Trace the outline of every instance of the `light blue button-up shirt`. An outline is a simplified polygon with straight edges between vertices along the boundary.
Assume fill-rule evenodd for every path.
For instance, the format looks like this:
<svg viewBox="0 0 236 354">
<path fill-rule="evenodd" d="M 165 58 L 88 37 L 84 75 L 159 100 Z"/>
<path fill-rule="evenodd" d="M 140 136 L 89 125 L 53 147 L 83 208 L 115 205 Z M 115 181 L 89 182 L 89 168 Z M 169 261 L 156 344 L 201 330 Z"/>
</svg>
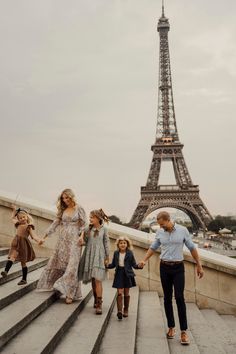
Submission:
<svg viewBox="0 0 236 354">
<path fill-rule="evenodd" d="M 185 244 L 187 248 L 191 251 L 196 248 L 186 227 L 175 223 L 172 232 L 165 231 L 163 228 L 157 231 L 154 242 L 151 244 L 150 248 L 155 251 L 161 246 L 161 252 L 160 259 L 167 261 L 183 261 L 183 245 Z"/>
</svg>

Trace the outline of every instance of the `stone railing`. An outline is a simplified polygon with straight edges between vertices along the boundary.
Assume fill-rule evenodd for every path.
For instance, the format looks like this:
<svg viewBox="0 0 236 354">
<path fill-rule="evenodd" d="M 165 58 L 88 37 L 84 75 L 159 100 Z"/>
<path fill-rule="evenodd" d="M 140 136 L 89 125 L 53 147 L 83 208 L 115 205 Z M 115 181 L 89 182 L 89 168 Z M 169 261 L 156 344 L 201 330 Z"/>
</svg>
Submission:
<svg viewBox="0 0 236 354">
<path fill-rule="evenodd" d="M 203 278 L 199 280 L 196 275 L 196 266 L 188 250 L 184 249 L 186 283 L 185 290 L 185 297 L 187 301 L 194 302 L 201 308 L 214 308 L 221 314 L 232 314 L 236 315 L 236 260 L 231 258 L 208 251 L 199 249 L 199 251 L 205 273 Z M 153 239 L 152 235 L 120 225 L 109 223 L 108 227 L 111 244 L 111 256 L 116 247 L 115 242 L 119 236 L 127 236 L 132 241 L 135 255 L 137 261 L 142 260 L 150 244 Z M 142 290 L 156 290 L 162 296 L 162 289 L 160 281 L 159 264 L 159 254 L 158 250 L 153 257 L 148 262 L 143 270 L 136 270 L 136 279 L 138 284 Z M 11 222 L 11 205 L 14 199 L 4 196 L 0 196 L 0 246 L 9 246 L 14 235 L 15 230 Z M 55 217 L 55 212 L 51 209 L 47 207 L 40 207 L 38 202 L 30 203 L 20 201 L 20 206 L 26 208 L 33 217 L 38 236 L 44 235 L 46 229 Z M 34 243 L 34 248 L 38 257 L 50 256 L 56 244 L 57 236 L 56 234 L 48 238 L 43 246 L 39 246 Z"/>
</svg>

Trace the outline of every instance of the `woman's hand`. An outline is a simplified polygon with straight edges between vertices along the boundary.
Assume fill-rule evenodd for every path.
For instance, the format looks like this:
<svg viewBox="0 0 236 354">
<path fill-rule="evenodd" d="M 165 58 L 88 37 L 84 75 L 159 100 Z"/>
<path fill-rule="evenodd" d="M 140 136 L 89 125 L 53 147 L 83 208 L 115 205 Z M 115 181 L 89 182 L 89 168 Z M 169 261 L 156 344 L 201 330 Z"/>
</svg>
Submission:
<svg viewBox="0 0 236 354">
<path fill-rule="evenodd" d="M 45 241 L 45 239 L 42 239 L 38 240 L 38 245 L 42 245 Z"/>
<path fill-rule="evenodd" d="M 109 262 L 109 258 L 105 258 L 104 263 L 105 267 L 108 266 Z"/>
<path fill-rule="evenodd" d="M 83 246 L 85 244 L 84 240 L 82 236 L 80 236 L 78 240 L 78 246 Z"/>
</svg>

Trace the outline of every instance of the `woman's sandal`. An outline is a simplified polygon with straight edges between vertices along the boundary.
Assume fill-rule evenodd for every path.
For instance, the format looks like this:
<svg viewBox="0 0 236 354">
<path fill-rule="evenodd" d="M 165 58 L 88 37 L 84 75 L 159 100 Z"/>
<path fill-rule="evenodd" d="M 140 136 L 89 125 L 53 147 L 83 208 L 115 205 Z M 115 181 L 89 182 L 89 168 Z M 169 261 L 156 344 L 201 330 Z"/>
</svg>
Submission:
<svg viewBox="0 0 236 354">
<path fill-rule="evenodd" d="M 66 301 L 65 299 L 66 304 L 71 304 L 73 301 L 74 300 L 68 297 L 66 297 Z"/>
</svg>

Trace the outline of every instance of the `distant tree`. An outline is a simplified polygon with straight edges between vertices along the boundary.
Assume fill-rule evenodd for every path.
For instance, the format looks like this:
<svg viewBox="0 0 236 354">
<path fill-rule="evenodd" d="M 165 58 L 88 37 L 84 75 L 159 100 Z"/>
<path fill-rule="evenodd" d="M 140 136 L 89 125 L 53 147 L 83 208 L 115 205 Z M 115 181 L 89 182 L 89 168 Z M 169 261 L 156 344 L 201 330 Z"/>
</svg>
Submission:
<svg viewBox="0 0 236 354">
<path fill-rule="evenodd" d="M 224 224 L 224 228 L 225 227 L 232 230 L 233 232 L 232 227 L 236 227 L 236 218 L 232 216 L 225 216 L 217 215 L 215 219 L 216 220 L 220 221 Z"/>
<path fill-rule="evenodd" d="M 211 231 L 218 233 L 220 229 L 224 228 L 225 226 L 225 225 L 222 220 L 216 219 L 215 219 L 209 223 L 208 226 L 208 230 Z"/>
<path fill-rule="evenodd" d="M 112 222 L 119 224 L 123 225 L 122 224 L 122 223 L 120 219 L 120 218 L 115 215 L 111 215 L 110 217 L 109 215 L 109 220 Z"/>
</svg>

